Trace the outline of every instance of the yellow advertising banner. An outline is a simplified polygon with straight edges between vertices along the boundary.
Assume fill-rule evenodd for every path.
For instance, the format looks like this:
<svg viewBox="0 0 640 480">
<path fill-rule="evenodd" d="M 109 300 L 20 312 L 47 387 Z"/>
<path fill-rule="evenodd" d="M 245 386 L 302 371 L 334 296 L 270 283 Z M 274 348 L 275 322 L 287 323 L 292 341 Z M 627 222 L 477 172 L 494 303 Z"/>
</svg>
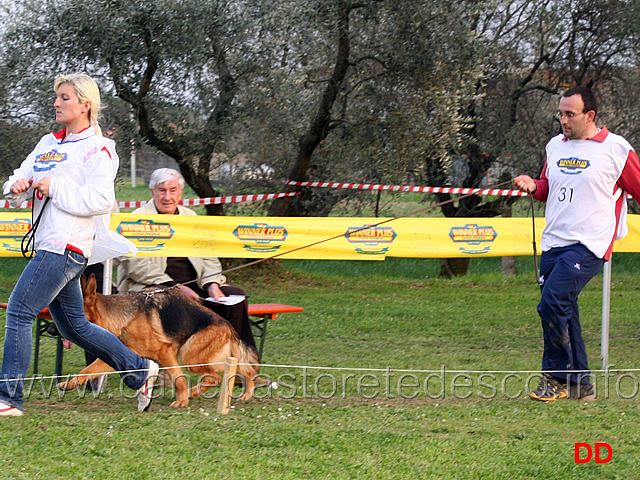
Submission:
<svg viewBox="0 0 640 480">
<path fill-rule="evenodd" d="M 170 215 L 142 215 L 121 213 L 112 215 L 111 228 L 133 242 L 140 251 L 138 255 L 157 256 L 214 256 L 224 258 L 264 258 L 292 251 L 286 258 L 305 259 L 313 258 L 332 259 L 385 259 L 385 238 L 376 243 L 361 243 L 357 233 L 350 237 L 346 235 L 347 231 L 364 227 L 361 219 L 270 217 L 188 216 Z M 316 243 L 330 238 L 334 239 Z M 314 243 L 318 244 L 302 248 Z"/>
<path fill-rule="evenodd" d="M 355 259 L 382 260 L 386 257 L 418 257 L 422 258 L 532 255 L 532 218 L 403 218 L 394 220 L 381 218 L 305 217 L 256 217 L 145 215 L 121 213 L 112 215 L 111 228 L 129 239 L 138 247 L 140 256 L 214 256 L 224 258 L 262 258 L 274 256 L 292 259 Z M 1 212 L 0 217 L 0 256 L 20 256 L 20 243 L 31 224 L 30 214 L 22 212 Z M 640 252 L 640 215 L 630 215 L 628 221 L 630 233 L 614 245 L 614 252 Z M 544 218 L 536 218 L 536 241 L 540 252 L 540 235 L 544 227 Z"/>
</svg>

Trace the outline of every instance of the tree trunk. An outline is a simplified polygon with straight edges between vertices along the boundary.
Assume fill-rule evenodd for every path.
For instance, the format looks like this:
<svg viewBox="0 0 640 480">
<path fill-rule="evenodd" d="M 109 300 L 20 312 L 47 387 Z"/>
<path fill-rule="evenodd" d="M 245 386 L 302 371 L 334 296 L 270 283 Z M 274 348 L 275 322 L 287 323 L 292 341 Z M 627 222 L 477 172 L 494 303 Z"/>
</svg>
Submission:
<svg viewBox="0 0 640 480">
<path fill-rule="evenodd" d="M 463 276 L 467 273 L 470 262 L 470 258 L 444 258 L 442 261 L 441 268 L 440 272 L 438 276 L 441 278 L 447 278 L 451 279 L 455 276 Z"/>
<path fill-rule="evenodd" d="M 507 276 L 511 276 L 516 274 L 515 257 L 511 256 L 506 256 L 501 258 L 501 266 L 503 275 Z"/>
<path fill-rule="evenodd" d="M 350 44 L 349 33 L 349 13 L 355 7 L 340 0 L 339 4 L 338 29 L 338 40 L 337 55 L 332 76 L 328 81 L 322 96 L 316 113 L 307 131 L 300 140 L 296 161 L 289 174 L 289 179 L 296 181 L 306 181 L 309 167 L 313 153 L 317 146 L 325 139 L 332 128 L 331 123 L 331 112 L 349 67 Z M 304 206 L 305 202 L 295 197 L 284 197 L 273 201 L 268 212 L 268 216 L 302 216 L 307 213 Z M 300 191 L 302 187 L 294 186 L 287 186 L 284 191 L 289 192 Z"/>
<path fill-rule="evenodd" d="M 217 146 L 222 125 L 230 115 L 232 103 L 235 97 L 236 83 L 228 68 L 222 48 L 214 41 L 214 52 L 217 66 L 220 77 L 218 84 L 219 93 L 215 107 L 207 120 L 207 130 L 211 132 L 211 139 L 206 148 L 198 155 L 199 159 L 195 167 L 191 161 L 193 154 L 186 139 L 178 138 L 161 138 L 153 125 L 147 103 L 147 95 L 151 88 L 152 82 L 158 67 L 158 60 L 151 36 L 145 31 L 144 39 L 147 46 L 147 63 L 138 92 L 134 93 L 132 89 L 128 87 L 119 67 L 114 59 L 109 59 L 110 70 L 118 96 L 131 105 L 136 113 L 141 135 L 149 145 L 169 156 L 177 162 L 181 173 L 188 185 L 192 187 L 195 193 L 202 198 L 219 196 L 219 192 L 212 187 L 209 178 L 212 155 Z M 207 215 L 224 215 L 224 205 L 205 205 Z"/>
</svg>

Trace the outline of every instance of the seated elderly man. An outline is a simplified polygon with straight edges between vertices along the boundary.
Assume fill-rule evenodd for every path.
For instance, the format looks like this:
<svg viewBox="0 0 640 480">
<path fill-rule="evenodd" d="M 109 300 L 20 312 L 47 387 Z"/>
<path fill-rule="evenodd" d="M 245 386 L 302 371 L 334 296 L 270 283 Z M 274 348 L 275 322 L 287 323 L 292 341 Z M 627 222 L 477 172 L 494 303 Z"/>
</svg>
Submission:
<svg viewBox="0 0 640 480">
<path fill-rule="evenodd" d="M 120 292 L 137 291 L 153 286 L 168 287 L 177 285 L 178 291 L 187 297 L 195 299 L 210 297 L 217 299 L 224 296 L 245 294 L 241 288 L 225 285 L 226 279 L 221 273 L 221 262 L 215 257 L 133 257 L 122 259 L 117 270 L 117 287 Z M 178 171 L 168 168 L 160 168 L 152 173 L 149 183 L 152 199 L 140 208 L 132 213 L 196 215 L 195 211 L 178 204 L 181 200 L 185 185 L 184 179 Z M 207 302 L 207 306 L 229 321 L 243 341 L 250 346 L 255 348 L 255 343 L 248 314 L 248 304 L 246 300 L 231 306 Z"/>
</svg>

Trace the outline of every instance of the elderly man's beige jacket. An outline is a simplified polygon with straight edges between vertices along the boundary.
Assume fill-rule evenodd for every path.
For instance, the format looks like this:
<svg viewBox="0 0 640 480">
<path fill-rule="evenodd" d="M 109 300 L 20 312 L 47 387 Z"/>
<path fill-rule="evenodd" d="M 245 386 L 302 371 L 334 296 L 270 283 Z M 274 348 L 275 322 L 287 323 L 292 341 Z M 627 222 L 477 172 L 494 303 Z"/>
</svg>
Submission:
<svg viewBox="0 0 640 480">
<path fill-rule="evenodd" d="M 167 265 L 167 257 L 123 257 L 117 269 L 117 286 L 119 292 L 132 291 L 139 291 L 149 286 L 163 284 L 173 279 L 165 273 Z M 222 269 L 220 261 L 214 257 L 187 257 L 197 273 L 197 284 L 200 288 L 209 283 L 214 282 L 224 286 L 226 280 L 225 276 L 220 273 Z M 151 199 L 148 203 L 137 209 L 133 213 L 159 214 Z M 198 215 L 194 211 L 179 204 L 178 209 L 180 215 Z"/>
</svg>

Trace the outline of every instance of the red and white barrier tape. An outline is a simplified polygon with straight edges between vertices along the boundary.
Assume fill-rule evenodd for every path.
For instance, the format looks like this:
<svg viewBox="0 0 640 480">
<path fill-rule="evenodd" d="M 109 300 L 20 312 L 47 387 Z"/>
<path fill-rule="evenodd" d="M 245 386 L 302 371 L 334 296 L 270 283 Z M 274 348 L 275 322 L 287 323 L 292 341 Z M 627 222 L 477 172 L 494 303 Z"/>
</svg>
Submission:
<svg viewBox="0 0 640 480">
<path fill-rule="evenodd" d="M 32 202 L 30 201 L 26 201 L 21 203 L 18 207 L 14 207 L 17 208 L 32 208 Z M 4 200 L 6 201 L 0 201 L 0 208 L 12 208 L 8 201 Z"/>
<path fill-rule="evenodd" d="M 289 179 L 286 184 L 290 185 L 314 187 L 341 188 L 368 190 L 381 190 L 397 192 L 441 193 L 464 194 L 477 193 L 483 195 L 516 196 L 525 196 L 526 194 L 517 190 L 495 189 L 468 188 L 452 187 L 431 187 L 409 186 L 387 185 L 350 183 L 326 182 L 296 182 Z"/>
<path fill-rule="evenodd" d="M 180 204 L 187 206 L 195 206 L 217 204 L 237 203 L 255 201 L 266 200 L 299 195 L 299 192 L 286 192 L 288 193 L 267 194 L 239 195 L 220 197 L 212 197 L 192 199 L 183 199 Z M 118 202 L 119 208 L 136 208 L 140 207 L 148 202 L 148 200 L 143 201 L 126 201 Z M 31 208 L 31 201 L 21 203 L 18 208 Z M 8 201 L 1 201 L 0 208 L 11 208 Z"/>
<path fill-rule="evenodd" d="M 181 201 L 181 205 L 188 206 L 215 205 L 222 204 L 247 202 L 273 199 L 298 195 L 300 192 L 286 192 L 288 193 L 266 194 L 239 195 L 220 197 L 212 197 L 192 199 L 184 199 Z M 136 202 L 119 202 L 119 208 L 137 208 L 147 203 L 148 201 Z"/>
<path fill-rule="evenodd" d="M 443 193 L 460 194 L 465 194 L 476 193 L 482 195 L 511 196 L 526 196 L 527 194 L 518 190 L 498 189 L 465 188 L 455 187 L 429 187 L 407 186 L 368 184 L 328 182 L 299 182 L 288 180 L 285 185 L 291 185 L 315 187 L 342 188 L 369 190 L 383 190 L 397 192 Z M 626 198 L 633 199 L 629 193 Z"/>
</svg>

